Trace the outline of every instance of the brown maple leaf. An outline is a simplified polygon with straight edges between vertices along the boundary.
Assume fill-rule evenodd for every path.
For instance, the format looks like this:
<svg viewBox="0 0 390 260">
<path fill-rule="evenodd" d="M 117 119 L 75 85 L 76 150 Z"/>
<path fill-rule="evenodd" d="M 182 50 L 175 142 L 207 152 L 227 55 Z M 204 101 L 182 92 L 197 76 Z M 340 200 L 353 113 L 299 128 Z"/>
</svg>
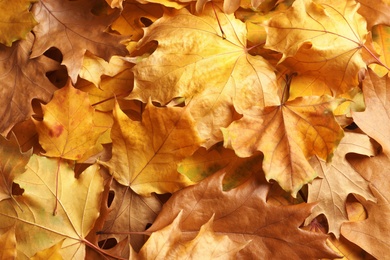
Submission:
<svg viewBox="0 0 390 260">
<path fill-rule="evenodd" d="M 108 61 L 112 55 L 120 55 L 124 56 L 128 53 L 124 45 L 118 44 L 126 38 L 106 32 L 107 28 L 119 15 L 119 10 L 109 15 L 99 16 L 93 14 L 92 9 L 101 1 L 95 0 L 84 0 L 72 1 L 66 0 L 62 1 L 50 0 L 42 0 L 33 6 L 32 12 L 39 23 L 33 30 L 36 36 L 36 40 L 33 47 L 31 57 L 38 57 L 51 47 L 55 47 L 59 49 L 63 55 L 63 59 L 62 63 L 67 67 L 69 75 L 73 83 L 75 83 L 83 62 L 83 56 L 86 50 Z"/>
<path fill-rule="evenodd" d="M 180 227 L 185 239 L 192 239 L 196 231 L 214 215 L 213 230 L 219 234 L 228 235 L 231 240 L 242 243 L 251 242 L 240 252 L 238 257 L 244 259 L 251 259 L 261 256 L 265 259 L 311 259 L 325 257 L 337 257 L 325 244 L 327 235 L 306 231 L 299 228 L 303 220 L 307 217 L 314 206 L 313 204 L 303 204 L 288 206 L 275 206 L 266 202 L 269 186 L 264 180 L 260 181 L 255 178 L 252 178 L 236 188 L 226 192 L 222 191 L 223 170 L 196 185 L 188 187 L 173 194 L 163 208 L 156 220 L 148 231 L 156 231 L 170 224 L 181 210 L 183 215 Z"/>
<path fill-rule="evenodd" d="M 0 92 L 3 101 L 0 107 L 0 134 L 6 136 L 10 130 L 14 125 L 27 119 L 32 115 L 33 111 L 31 105 L 32 99 L 36 98 L 47 103 L 52 96 L 53 92 L 57 89 L 49 80 L 46 76 L 47 72 L 56 70 L 60 68 L 58 63 L 44 56 L 34 58 L 30 58 L 30 54 L 34 39 L 33 33 L 29 33 L 25 40 L 21 40 L 15 43 L 10 48 L 0 44 L 0 84 L 1 88 Z"/>
</svg>

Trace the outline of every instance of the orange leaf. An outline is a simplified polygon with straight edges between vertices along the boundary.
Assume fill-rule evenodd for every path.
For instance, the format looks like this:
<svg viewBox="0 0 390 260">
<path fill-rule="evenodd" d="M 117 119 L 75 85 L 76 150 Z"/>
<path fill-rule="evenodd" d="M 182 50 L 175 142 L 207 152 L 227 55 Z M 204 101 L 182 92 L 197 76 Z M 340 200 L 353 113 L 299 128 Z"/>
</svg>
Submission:
<svg viewBox="0 0 390 260">
<path fill-rule="evenodd" d="M 44 116 L 43 121 L 34 120 L 39 136 L 39 142 L 46 151 L 45 155 L 51 157 L 58 157 L 75 160 L 81 159 L 88 150 L 95 145 L 98 139 L 110 126 L 110 122 L 107 122 L 106 126 L 97 126 L 94 121 L 96 117 L 94 109 L 89 103 L 88 94 L 74 88 L 69 81 L 65 87 L 55 92 L 53 99 L 46 105 L 42 105 L 42 108 Z"/>
<path fill-rule="evenodd" d="M 313 155 L 317 155 L 326 160 L 330 160 L 337 145 L 343 136 L 343 131 L 335 120 L 332 111 L 337 105 L 338 101 L 328 96 L 317 97 L 312 95 L 311 97 L 304 97 L 285 102 L 283 105 L 263 108 L 255 107 L 251 110 L 245 112 L 243 118 L 234 122 L 227 128 L 222 130 L 225 141 L 225 146 L 233 148 L 238 156 L 243 157 L 251 156 L 254 152 L 259 151 L 264 153 L 263 167 L 267 180 L 271 179 L 276 180 L 283 189 L 289 192 L 295 197 L 301 187 L 311 181 L 317 176 L 307 160 Z"/>
</svg>

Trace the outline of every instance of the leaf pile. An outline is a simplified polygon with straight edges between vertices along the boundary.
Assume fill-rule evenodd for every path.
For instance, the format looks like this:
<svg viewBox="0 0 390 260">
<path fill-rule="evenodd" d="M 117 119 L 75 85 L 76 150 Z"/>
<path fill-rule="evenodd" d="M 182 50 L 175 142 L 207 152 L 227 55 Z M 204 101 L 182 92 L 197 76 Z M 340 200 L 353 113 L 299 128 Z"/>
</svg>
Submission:
<svg viewBox="0 0 390 260">
<path fill-rule="evenodd" d="M 384 0 L 369 1 L 357 0 L 334 1 L 312 0 L 205 1 L 99 0 L 21 0 L 0 4 L 0 68 L 2 103 L 0 107 L 0 259 L 256 259 L 385 259 L 390 257 L 390 189 L 389 185 L 390 153 L 389 79 L 390 53 L 390 5 Z"/>
</svg>

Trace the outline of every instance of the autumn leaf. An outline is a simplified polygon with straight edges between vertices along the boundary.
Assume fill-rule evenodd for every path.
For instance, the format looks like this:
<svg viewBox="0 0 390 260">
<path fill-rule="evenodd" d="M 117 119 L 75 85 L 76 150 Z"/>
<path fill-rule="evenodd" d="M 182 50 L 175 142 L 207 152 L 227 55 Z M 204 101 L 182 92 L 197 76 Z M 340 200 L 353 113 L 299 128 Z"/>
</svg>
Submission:
<svg viewBox="0 0 390 260">
<path fill-rule="evenodd" d="M 359 127 L 361 129 L 368 135 L 377 141 L 382 147 L 384 153 L 390 156 L 390 117 L 388 111 L 388 103 L 390 100 L 390 94 L 388 90 L 388 85 L 390 84 L 390 80 L 387 75 L 381 78 L 375 74 L 372 70 L 369 69 L 363 82 L 363 93 L 365 98 L 366 108 L 365 112 L 354 112 L 352 115 L 354 120 Z"/>
<path fill-rule="evenodd" d="M 367 25 L 368 29 L 371 29 L 374 25 L 383 24 L 390 25 L 390 16 L 389 14 L 390 10 L 390 6 L 388 1 L 386 0 L 370 0 L 372 1 L 364 0 L 357 0 L 358 3 L 360 3 L 360 7 L 358 11 L 367 21 Z"/>
<path fill-rule="evenodd" d="M 0 135 L 0 166 L 1 164 L 0 173 L 0 201 L 12 197 L 12 184 L 15 177 L 25 171 L 25 167 L 28 162 L 30 157 L 32 153 L 32 149 L 24 153 L 20 151 L 19 145 L 14 135 L 11 135 L 10 140 L 7 140 Z"/>
<path fill-rule="evenodd" d="M 36 253 L 32 258 L 31 256 L 31 260 L 52 260 L 63 259 L 61 255 L 60 250 L 64 241 L 63 239 L 62 241 L 61 241 L 49 248 L 42 250 L 41 251 Z"/>
<path fill-rule="evenodd" d="M 92 13 L 92 8 L 100 1 L 96 0 L 92 1 L 88 0 L 69 1 L 43 0 L 33 6 L 32 12 L 39 23 L 33 31 L 36 36 L 36 40 L 33 47 L 31 55 L 32 58 L 38 57 L 51 47 L 54 47 L 60 50 L 63 56 L 62 64 L 66 66 L 70 77 L 73 83 L 77 82 L 77 77 L 82 66 L 83 56 L 86 50 L 108 61 L 114 55 L 126 55 L 127 53 L 125 46 L 118 43 L 126 38 L 106 32 L 107 27 L 116 19 L 119 12 L 115 12 L 106 16 L 97 16 Z"/>
<path fill-rule="evenodd" d="M 37 23 L 34 18 L 32 14 L 29 12 L 29 8 L 32 3 L 36 2 L 36 0 L 17 0 L 12 2 L 4 1 L 0 1 L 0 43 L 10 47 L 12 43 L 20 39 L 24 39 L 27 35 Z"/>
<path fill-rule="evenodd" d="M 83 259 L 86 245 L 85 237 L 92 228 L 99 213 L 100 202 L 103 189 L 103 180 L 98 171 L 98 165 L 91 166 L 80 175 L 78 179 L 74 178 L 74 172 L 70 165 L 60 159 L 51 159 L 40 156 L 33 155 L 28 163 L 26 172 L 14 179 L 25 191 L 22 196 L 16 196 L 15 201 L 8 199 L 0 202 L 0 228 L 4 229 L 15 225 L 15 229 L 18 257 L 31 257 L 39 251 L 44 250 L 65 239 L 61 254 L 64 259 L 76 258 Z M 53 210 L 58 197 L 58 205 L 57 214 L 53 216 Z M 57 188 L 55 173 L 58 173 L 58 186 Z M 56 199 L 56 191 L 58 187 L 58 193 Z"/>
<path fill-rule="evenodd" d="M 212 137 L 212 142 L 206 143 L 206 148 L 223 139 L 218 128 L 227 126 L 231 121 L 232 105 L 238 113 L 254 105 L 271 105 L 277 103 L 278 89 L 275 83 L 275 75 L 271 66 L 260 56 L 253 56 L 247 53 L 245 24 L 238 20 L 232 15 L 226 15 L 217 10 L 215 14 L 209 5 L 200 16 L 191 15 L 187 10 L 183 9 L 164 15 L 145 30 L 145 34 L 137 46 L 141 48 L 152 41 L 158 41 L 158 47 L 149 57 L 137 63 L 133 69 L 135 78 L 134 83 L 134 90 L 128 97 L 146 102 L 150 96 L 155 101 L 165 105 L 174 98 L 179 97 L 185 98 L 187 103 L 195 103 L 191 109 L 192 110 L 200 128 L 208 128 L 213 130 L 200 130 L 201 136 L 205 139 Z M 218 16 L 219 24 L 214 16 Z M 203 135 L 204 132 L 212 134 Z M 223 35 L 219 23 L 223 29 Z M 176 37 L 179 33 L 182 37 Z"/>
<path fill-rule="evenodd" d="M 173 194 L 169 201 L 164 205 L 162 210 L 152 226 L 148 231 L 156 231 L 170 224 L 180 211 L 183 211 L 182 220 L 179 227 L 187 239 L 191 239 L 196 231 L 200 229 L 201 225 L 214 215 L 213 230 L 219 234 L 228 235 L 231 240 L 242 243 L 251 242 L 239 253 L 238 258 L 249 259 L 261 256 L 265 259 L 306 259 L 336 256 L 325 246 L 326 235 L 302 230 L 298 227 L 313 208 L 314 204 L 304 204 L 289 206 L 275 206 L 266 202 L 269 186 L 264 180 L 260 181 L 253 178 L 236 188 L 226 192 L 222 190 L 223 171 L 204 180 L 196 185 L 188 187 Z"/>
<path fill-rule="evenodd" d="M 2 249 L 0 252 L 0 259 L 16 259 L 17 255 L 16 246 L 15 227 L 16 226 L 13 226 L 3 233 L 0 234 L 0 244 L 2 245 Z"/>
<path fill-rule="evenodd" d="M 372 28 L 372 37 L 374 42 L 380 49 L 380 55 L 379 59 L 382 64 L 370 64 L 370 66 L 369 66 L 372 70 L 376 72 L 376 74 L 382 77 L 387 74 L 388 74 L 389 70 L 385 68 L 390 66 L 390 46 L 389 48 L 388 43 L 390 40 L 390 26 L 381 25 L 377 25 Z M 383 65 L 387 66 L 386 67 L 382 66 Z"/>
<path fill-rule="evenodd" d="M 283 63 L 294 71 L 307 76 L 314 76 L 318 82 L 324 81 L 329 87 L 335 95 L 347 92 L 353 86 L 358 84 L 357 74 L 361 68 L 365 68 L 365 63 L 362 58 L 361 49 L 363 47 L 367 33 L 365 20 L 357 12 L 359 6 L 352 0 L 348 0 L 343 13 L 340 12 L 332 6 L 325 4 L 318 4 L 309 0 L 296 1 L 286 12 L 274 16 L 264 24 L 267 34 L 267 39 L 265 47 L 279 52 L 283 54 L 283 56 L 279 63 Z"/>
<path fill-rule="evenodd" d="M 74 88 L 69 81 L 67 86 L 55 92 L 53 99 L 46 105 L 42 105 L 43 115 L 43 121 L 34 120 L 39 136 L 39 141 L 45 151 L 45 155 L 51 157 L 59 157 L 72 160 L 76 160 L 81 159 L 88 150 L 95 145 L 99 137 L 111 126 L 110 121 L 103 126 L 99 127 L 95 122 L 97 118 L 95 114 L 94 109 L 89 103 L 88 94 Z"/>
<path fill-rule="evenodd" d="M 177 163 L 184 158 L 193 154 L 199 148 L 202 141 L 194 128 L 194 123 L 189 112 L 186 108 L 174 107 L 169 107 L 161 108 L 155 107 L 149 100 L 142 117 L 142 122 L 134 121 L 129 118 L 123 113 L 117 104 L 114 111 L 114 124 L 111 131 L 111 137 L 113 141 L 113 157 L 107 162 L 100 161 L 101 164 L 109 168 L 110 172 L 119 183 L 126 186 L 130 186 L 132 190 L 141 195 L 149 195 L 153 192 L 160 193 L 173 192 L 192 183 L 190 180 L 176 171 Z"/>
<path fill-rule="evenodd" d="M 140 196 L 133 191 L 128 187 L 120 185 L 114 180 L 110 187 L 110 191 L 113 195 L 113 199 L 109 207 L 109 213 L 100 232 L 101 233 L 100 238 L 102 240 L 110 238 L 114 238 L 118 241 L 121 241 L 129 236 L 129 241 L 133 249 L 139 251 L 145 241 L 145 237 L 143 235 L 131 234 L 131 232 L 141 232 L 145 230 L 148 224 L 152 223 L 161 209 L 161 201 L 154 195 L 147 197 Z M 125 235 L 127 231 L 129 235 Z"/>
<path fill-rule="evenodd" d="M 48 102 L 56 88 L 49 81 L 45 74 L 50 71 L 59 69 L 58 63 L 44 56 L 40 56 L 33 59 L 30 58 L 30 52 L 34 42 L 34 37 L 31 33 L 26 36 L 26 40 L 19 41 L 11 47 L 6 47 L 0 44 L 0 66 L 1 92 L 3 104 L 0 108 L 0 131 L 1 135 L 6 136 L 14 125 L 27 119 L 34 113 L 31 107 L 31 101 L 35 98 L 43 101 Z"/>
<path fill-rule="evenodd" d="M 314 155 L 329 161 L 337 145 L 343 136 L 343 131 L 335 120 L 332 112 L 339 102 L 328 96 L 312 96 L 299 98 L 286 102 L 282 105 L 262 108 L 256 107 L 245 112 L 243 118 L 233 122 L 229 127 L 222 129 L 225 147 L 230 147 L 235 150 L 236 154 L 241 157 L 248 157 L 260 150 L 264 154 L 263 167 L 267 180 L 276 180 L 283 189 L 290 192 L 294 198 L 303 185 L 313 180 L 317 175 L 307 160 Z"/>
<path fill-rule="evenodd" d="M 131 254 L 134 259 L 181 259 L 191 256 L 191 259 L 234 259 L 238 251 L 245 247 L 248 243 L 243 243 L 232 241 L 225 235 L 216 235 L 213 231 L 212 227 L 213 217 L 201 227 L 199 232 L 193 240 L 189 241 L 182 241 L 181 236 L 180 224 L 182 217 L 182 213 L 181 211 L 172 223 L 160 230 L 153 233 L 138 254 L 134 253 Z"/>
<path fill-rule="evenodd" d="M 369 183 L 357 172 L 351 167 L 346 158 L 347 153 L 355 153 L 370 156 L 374 156 L 374 149 L 369 139 L 366 135 L 351 133 L 346 133 L 344 138 L 341 141 L 336 151 L 331 163 L 326 163 L 325 161 L 315 157 L 311 160 L 311 164 L 318 174 L 320 178 L 315 179 L 309 186 L 309 191 L 308 202 L 318 202 L 311 215 L 306 220 L 307 225 L 315 217 L 321 214 L 325 215 L 327 219 L 329 228 L 329 232 L 334 234 L 336 238 L 340 238 L 340 227 L 342 223 L 348 221 L 346 209 L 346 202 L 348 194 L 356 194 L 374 202 L 376 201 L 369 188 Z"/>
</svg>

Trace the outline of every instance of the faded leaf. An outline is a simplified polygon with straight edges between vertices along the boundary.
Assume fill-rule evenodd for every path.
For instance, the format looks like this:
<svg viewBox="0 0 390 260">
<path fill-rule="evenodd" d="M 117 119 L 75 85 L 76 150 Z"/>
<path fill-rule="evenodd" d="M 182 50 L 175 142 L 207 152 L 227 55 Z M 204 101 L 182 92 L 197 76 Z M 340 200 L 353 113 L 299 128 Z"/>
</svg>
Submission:
<svg viewBox="0 0 390 260">
<path fill-rule="evenodd" d="M 239 254 L 237 258 L 242 259 L 249 259 L 261 256 L 265 259 L 306 259 L 336 256 L 325 245 L 327 235 L 302 230 L 298 227 L 309 214 L 314 206 L 313 204 L 302 204 L 290 206 L 275 206 L 266 202 L 269 186 L 264 180 L 260 182 L 254 178 L 227 192 L 222 191 L 222 180 L 224 176 L 220 173 L 212 176 L 193 186 L 188 187 L 173 194 L 169 201 L 164 206 L 156 220 L 148 231 L 156 231 L 166 226 L 173 221 L 179 212 L 183 210 L 180 228 L 186 239 L 192 239 L 203 223 L 214 215 L 213 229 L 216 233 L 228 235 L 231 240 L 242 243 L 250 242 Z"/>
<path fill-rule="evenodd" d="M 375 74 L 372 70 L 369 69 L 363 82 L 363 90 L 366 106 L 366 110 L 363 112 L 354 112 L 352 115 L 355 123 L 368 135 L 377 141 L 382 147 L 385 154 L 390 157 L 390 117 L 388 111 L 388 104 L 390 100 L 390 91 L 388 91 L 390 83 L 389 77 L 385 76 L 381 78 Z"/>
<path fill-rule="evenodd" d="M 321 5 L 309 0 L 296 1 L 286 12 L 273 16 L 265 25 L 267 35 L 267 39 L 265 47 L 282 53 L 283 57 L 278 63 L 282 62 L 298 73 L 313 76 L 319 81 L 323 81 L 327 84 L 334 94 L 340 94 L 348 91 L 353 86 L 358 85 L 357 75 L 360 69 L 366 66 L 361 55 L 361 49 L 364 45 L 365 39 L 367 33 L 365 20 L 357 13 L 358 5 L 353 0 L 349 0 L 345 8 L 343 14 L 332 6 L 325 4 Z"/>
<path fill-rule="evenodd" d="M 11 2 L 7 1 L 0 1 L 0 43 L 10 47 L 15 40 L 24 39 L 27 35 L 37 23 L 34 18 L 32 14 L 28 11 L 31 4 L 38 0 L 15 0 Z"/>
<path fill-rule="evenodd" d="M 33 34 L 29 33 L 25 40 L 18 41 L 11 47 L 6 47 L 0 44 L 0 80 L 2 103 L 0 107 L 0 131 L 1 135 L 6 136 L 14 125 L 27 119 L 32 115 L 33 111 L 31 107 L 31 103 L 32 99 L 36 98 L 45 102 L 49 101 L 53 93 L 57 89 L 50 82 L 45 75 L 48 71 L 56 70 L 60 67 L 58 63 L 44 56 L 30 59 L 30 51 L 33 45 L 34 39 Z"/>
<path fill-rule="evenodd" d="M 346 209 L 346 202 L 348 194 L 358 194 L 369 200 L 376 201 L 369 188 L 369 184 L 359 173 L 354 170 L 348 162 L 345 156 L 349 153 L 355 153 L 370 156 L 374 156 L 374 149 L 368 137 L 365 135 L 353 133 L 346 133 L 344 138 L 341 141 L 330 164 L 320 159 L 316 158 L 311 159 L 311 164 L 318 174 L 320 178 L 315 179 L 309 186 L 309 191 L 308 202 L 316 202 L 318 203 L 310 216 L 306 219 L 306 223 L 310 223 L 310 221 L 320 214 L 324 214 L 328 220 L 329 232 L 334 234 L 336 238 L 340 238 L 340 227 L 342 223 L 348 221 Z"/>
<path fill-rule="evenodd" d="M 153 192 L 160 193 L 173 192 L 181 188 L 193 183 L 187 178 L 176 171 L 177 165 L 184 158 L 191 155 L 199 148 L 202 141 L 194 128 L 194 121 L 186 108 L 174 107 L 169 107 L 161 108 L 155 107 L 150 101 L 145 109 L 142 118 L 142 122 L 134 121 L 127 117 L 117 104 L 114 110 L 114 124 L 111 131 L 111 137 L 113 141 L 113 157 L 107 162 L 100 162 L 101 165 L 107 166 L 114 177 L 120 184 L 131 187 L 132 190 L 141 195 L 149 195 Z"/>
<path fill-rule="evenodd" d="M 55 92 L 53 99 L 46 105 L 42 105 L 43 115 L 43 121 L 33 120 L 36 125 L 40 143 L 46 152 L 45 155 L 51 157 L 59 157 L 72 160 L 76 160 L 81 159 L 86 152 L 95 144 L 103 132 L 107 130 L 110 126 L 104 126 L 100 127 L 95 123 L 96 117 L 94 109 L 89 103 L 88 94 L 74 88 L 69 81 L 67 86 Z"/>
<path fill-rule="evenodd" d="M 335 120 L 332 112 L 337 105 L 338 101 L 328 96 L 312 97 L 303 97 L 288 101 L 281 105 L 263 108 L 257 107 L 247 111 L 241 119 L 233 122 L 228 128 L 222 129 L 225 147 L 230 147 L 235 150 L 236 154 L 241 157 L 248 157 L 260 150 L 264 154 L 263 167 L 267 180 L 276 180 L 283 189 L 289 192 L 295 197 L 300 188 L 314 179 L 317 175 L 307 160 L 314 155 L 329 161 L 336 147 L 343 135 L 343 131 Z"/>
<path fill-rule="evenodd" d="M 390 26 L 390 2 L 387 0 L 357 0 L 358 3 L 360 3 L 360 7 L 358 11 L 367 21 L 367 26 L 369 30 L 374 26 L 380 24 L 385 24 Z"/>
<path fill-rule="evenodd" d="M 232 15 L 227 15 L 216 10 L 224 35 L 222 33 L 212 8 L 208 6 L 200 16 L 191 15 L 186 9 L 167 13 L 145 30 L 145 34 L 139 43 L 139 49 L 152 41 L 158 41 L 158 47 L 149 57 L 141 61 L 133 68 L 135 77 L 134 89 L 129 98 L 136 99 L 146 102 L 150 96 L 153 101 L 165 104 L 177 97 L 184 97 L 187 103 L 193 103 L 191 110 L 197 120 L 202 138 L 207 139 L 212 135 L 213 143 L 206 143 L 206 148 L 223 139 L 218 128 L 225 127 L 231 122 L 232 106 L 240 113 L 245 109 L 255 105 L 272 105 L 277 103 L 278 91 L 275 81 L 275 75 L 271 66 L 260 56 L 253 56 L 247 53 L 245 24 L 237 19 Z M 210 129 L 211 134 L 202 135 L 209 130 L 203 130 L 205 124 Z"/>
<path fill-rule="evenodd" d="M 58 48 L 61 52 L 63 56 L 62 64 L 66 66 L 70 77 L 73 83 L 77 82 L 77 77 L 82 66 L 83 56 L 86 50 L 108 61 L 112 55 L 127 55 L 125 45 L 119 44 L 123 37 L 106 32 L 107 28 L 115 19 L 119 13 L 118 11 L 106 16 L 96 16 L 91 11 L 94 6 L 100 1 L 96 0 L 84 0 L 72 1 L 66 0 L 62 1 L 50 0 L 42 0 L 33 6 L 32 12 L 39 23 L 33 30 L 36 36 L 36 40 L 33 47 L 31 56 L 34 58 L 40 56 L 47 50 L 52 47 Z"/>
<path fill-rule="evenodd" d="M 64 241 L 65 240 L 61 240 L 61 241 L 57 243 L 51 247 L 36 253 L 32 258 L 31 256 L 31 260 L 61 260 L 63 259 L 60 253 L 60 250 Z"/>
<path fill-rule="evenodd" d="M 190 259 L 236 259 L 237 252 L 244 248 L 248 243 L 237 242 L 230 240 L 228 236 L 224 235 L 216 235 L 213 231 L 212 227 L 213 221 L 213 217 L 205 224 L 201 226 L 200 231 L 192 241 L 182 241 L 180 226 L 181 219 L 183 214 L 180 212 L 173 222 L 162 229 L 153 233 L 139 253 L 135 259 L 162 259 L 182 259 L 190 257 Z"/>
<path fill-rule="evenodd" d="M 25 167 L 28 162 L 32 152 L 31 150 L 23 154 L 20 150 L 19 145 L 13 133 L 8 141 L 0 135 L 0 201 L 12 197 L 12 185 L 14 178 L 25 171 Z"/>
<path fill-rule="evenodd" d="M 14 179 L 25 191 L 22 196 L 16 196 L 15 201 L 8 199 L 0 202 L 0 228 L 3 229 L 15 225 L 18 255 L 31 258 L 35 253 L 48 248 L 65 239 L 61 253 L 64 259 L 76 258 L 83 259 L 85 252 L 85 237 L 92 228 L 98 216 L 103 186 L 103 179 L 97 171 L 99 166 L 95 165 L 90 167 L 80 175 L 78 179 L 74 178 L 73 170 L 69 164 L 59 159 L 51 159 L 33 155 L 28 163 L 26 172 Z M 53 210 L 56 203 L 56 173 L 58 173 L 58 203 L 57 214 L 53 216 Z"/>
</svg>

